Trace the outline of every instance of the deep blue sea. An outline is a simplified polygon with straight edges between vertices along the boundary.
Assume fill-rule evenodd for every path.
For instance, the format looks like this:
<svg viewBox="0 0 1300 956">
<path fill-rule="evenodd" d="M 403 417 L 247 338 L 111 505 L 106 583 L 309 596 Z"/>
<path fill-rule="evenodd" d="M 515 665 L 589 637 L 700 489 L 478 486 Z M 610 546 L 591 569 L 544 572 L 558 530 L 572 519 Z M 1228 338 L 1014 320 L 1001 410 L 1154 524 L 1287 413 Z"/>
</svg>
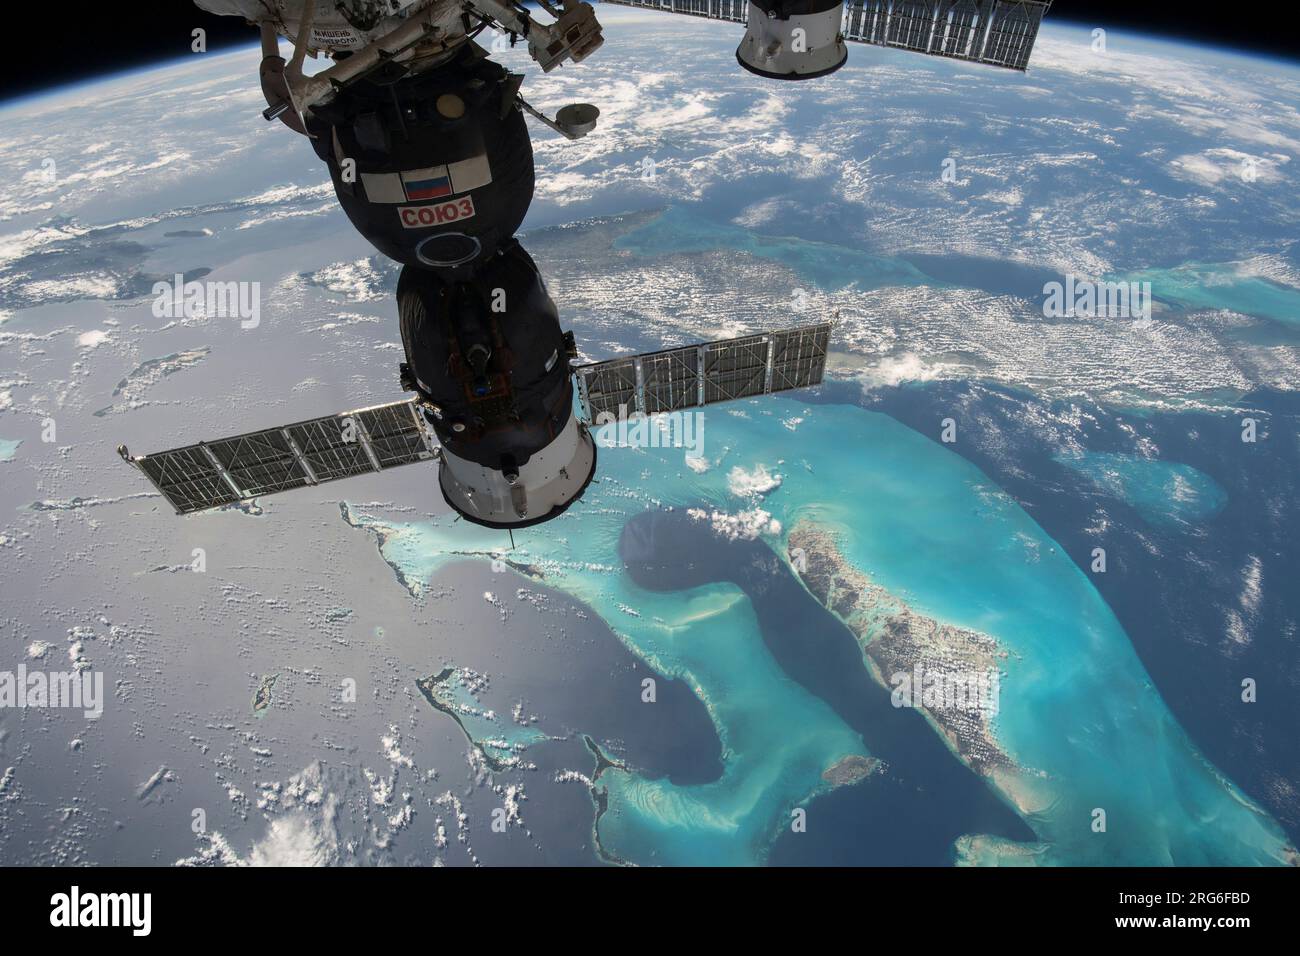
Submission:
<svg viewBox="0 0 1300 956">
<path fill-rule="evenodd" d="M 1210 760 L 1276 817 L 1294 842 L 1300 840 L 1300 804 L 1293 784 L 1300 778 L 1300 664 L 1300 593 L 1295 576 L 1300 564 L 1300 395 L 1265 391 L 1247 394 L 1234 414 L 1119 410 L 1088 406 L 1080 431 L 1089 453 L 1130 461 L 1130 471 L 1114 470 L 1115 482 L 1099 482 L 1060 454 L 1035 423 L 1065 408 L 1014 391 L 964 383 L 932 383 L 873 390 L 863 403 L 939 440 L 934 423 L 957 407 L 967 409 L 956 450 L 1011 494 L 1082 569 L 1090 568 L 1092 548 L 1105 545 L 1108 571 L 1089 576 L 1116 616 L 1171 711 Z M 1160 451 L 1155 466 L 1191 468 L 1210 483 L 1192 506 L 1142 484 L 1143 459 L 1134 454 L 1144 438 Z M 1250 417 L 1259 421 L 1257 442 L 1243 443 L 1241 420 Z M 1257 682 L 1257 702 L 1242 702 L 1242 680 Z"/>
<path fill-rule="evenodd" d="M 1098 409 L 1070 448 L 1044 440 L 1037 400 L 1009 391 L 950 382 L 863 392 L 849 384 L 707 410 L 704 461 L 689 462 L 681 448 L 602 448 L 601 473 L 581 504 L 557 522 L 518 534 L 519 556 L 544 574 L 546 584 L 589 606 L 649 672 L 683 683 L 705 707 L 719 743 L 720 763 L 702 777 L 699 751 L 666 749 L 651 763 L 634 759 L 602 771 L 593 793 L 598 841 L 609 859 L 649 863 L 829 862 L 1015 864 L 1274 863 L 1292 860 L 1290 803 L 1279 787 L 1292 759 L 1293 605 L 1282 574 L 1296 559 L 1288 540 L 1295 447 L 1274 438 L 1288 409 L 1279 403 L 1265 433 L 1273 444 L 1237 450 L 1232 418 L 1121 415 Z M 986 779 L 963 766 L 915 711 L 894 708 L 869 673 L 848 629 L 810 597 L 790 570 L 786 535 L 799 522 L 827 531 L 849 563 L 915 613 L 994 637 L 1007 656 L 994 735 L 1015 768 Z M 360 511 L 354 520 L 382 531 L 383 555 L 409 578 L 430 579 L 444 563 L 500 548 L 499 534 L 444 518 L 395 525 Z M 850 757 L 882 759 L 886 772 L 831 790 L 821 774 Z M 737 487 L 761 467 L 781 480 L 758 495 Z M 938 442 L 939 421 L 961 408 L 958 443 Z M 1268 703 L 1243 704 L 1238 684 L 1253 675 Z M 1089 559 L 1100 541 L 1109 556 L 1105 573 L 1093 574 Z M 786 823 L 796 808 L 807 809 L 808 831 L 796 833 Z M 1241 614 L 1241 640 L 1224 639 L 1230 613 Z M 577 729 L 603 743 L 602 719 Z M 1104 832 L 1090 825 L 1099 809 L 1107 814 Z"/>
</svg>

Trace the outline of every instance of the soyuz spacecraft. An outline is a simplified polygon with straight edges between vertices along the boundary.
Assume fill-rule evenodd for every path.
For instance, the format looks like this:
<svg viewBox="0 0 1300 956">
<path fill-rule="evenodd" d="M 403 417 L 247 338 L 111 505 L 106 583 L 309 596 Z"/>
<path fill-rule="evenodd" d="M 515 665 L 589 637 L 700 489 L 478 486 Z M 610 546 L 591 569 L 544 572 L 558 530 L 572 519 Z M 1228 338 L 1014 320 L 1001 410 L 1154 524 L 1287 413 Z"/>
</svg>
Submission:
<svg viewBox="0 0 1300 956">
<path fill-rule="evenodd" d="M 599 109 L 579 102 L 548 117 L 522 99 L 522 77 L 496 64 L 478 40 L 485 31 L 522 43 L 543 72 L 586 59 L 602 46 L 602 31 L 592 6 L 580 0 L 538 0 L 550 23 L 539 22 L 518 0 L 194 0 L 206 12 L 242 17 L 261 31 L 264 117 L 305 136 L 329 170 L 339 203 L 355 228 L 383 254 L 403 264 L 396 292 L 404 351 L 399 382 L 414 398 L 140 456 L 118 452 L 142 471 L 181 514 L 419 461 L 436 461 L 443 498 L 461 517 L 484 526 L 513 529 L 554 518 L 580 497 L 594 475 L 597 451 L 588 425 L 619 415 L 645 416 L 821 383 L 831 324 L 804 326 L 580 365 L 572 333 L 566 333 L 533 261 L 515 237 L 533 197 L 535 170 L 525 113 L 571 140 L 591 132 Z M 845 64 L 849 40 L 1024 71 L 1048 0 L 616 0 L 623 5 L 746 24 L 735 58 L 743 68 L 766 79 L 801 80 L 828 75 Z M 302 69 L 307 55 L 330 57 L 332 65 L 309 76 Z M 287 62 L 279 53 L 281 35 L 294 44 Z"/>
</svg>

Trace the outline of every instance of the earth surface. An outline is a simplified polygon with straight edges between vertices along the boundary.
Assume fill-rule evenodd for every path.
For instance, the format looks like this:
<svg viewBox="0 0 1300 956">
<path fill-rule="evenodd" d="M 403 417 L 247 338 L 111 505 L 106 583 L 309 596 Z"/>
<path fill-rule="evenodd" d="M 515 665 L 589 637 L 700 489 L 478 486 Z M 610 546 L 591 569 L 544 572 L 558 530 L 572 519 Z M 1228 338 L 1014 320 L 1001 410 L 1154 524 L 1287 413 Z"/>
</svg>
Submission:
<svg viewBox="0 0 1300 956">
<path fill-rule="evenodd" d="M 103 673 L 104 709 L 0 708 L 0 863 L 13 864 L 1295 863 L 1300 826 L 1300 511 L 1300 286 L 1294 158 L 1300 150 L 1300 71 L 1292 64 L 1048 22 L 1026 75 L 856 45 L 839 74 L 795 85 L 760 81 L 735 66 L 738 26 L 600 6 L 607 44 L 587 62 L 542 77 L 522 50 L 500 52 L 539 109 L 585 100 L 601 107 L 598 130 L 574 144 L 534 127 L 538 190 L 522 237 L 588 360 L 837 316 L 829 382 L 815 390 L 706 410 L 702 448 L 602 448 L 598 481 L 569 513 L 514 540 L 453 520 L 423 464 L 182 519 L 114 451 L 120 442 L 139 453 L 397 399 L 396 269 L 350 228 L 308 143 L 260 117 L 256 48 L 186 59 L 0 107 L 0 671 Z M 175 277 L 259 284 L 260 320 L 156 314 L 152 287 Z M 1045 285 L 1069 278 L 1151 283 L 1150 316 L 1048 315 Z M 896 676 L 914 669 L 996 674 L 997 707 L 956 713 L 933 701 L 895 707 Z"/>
</svg>

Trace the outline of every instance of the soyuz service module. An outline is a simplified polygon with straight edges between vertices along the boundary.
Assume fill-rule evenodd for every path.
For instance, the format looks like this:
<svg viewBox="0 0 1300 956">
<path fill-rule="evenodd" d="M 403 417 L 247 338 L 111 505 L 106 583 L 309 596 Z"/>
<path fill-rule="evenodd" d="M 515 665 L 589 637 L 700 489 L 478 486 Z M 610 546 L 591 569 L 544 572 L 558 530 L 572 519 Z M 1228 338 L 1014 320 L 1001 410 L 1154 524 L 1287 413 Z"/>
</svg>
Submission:
<svg viewBox="0 0 1300 956">
<path fill-rule="evenodd" d="M 515 237 L 533 197 L 535 171 L 525 112 L 570 140 L 594 130 L 600 112 L 589 104 L 572 104 L 549 119 L 520 97 L 522 78 L 494 62 L 476 40 L 485 30 L 521 42 L 544 72 L 587 58 L 603 44 L 601 29 L 591 5 L 579 0 L 538 0 L 553 22 L 540 23 L 516 0 L 195 0 L 204 11 L 241 17 L 261 30 L 264 115 L 305 136 L 328 167 L 339 203 L 356 229 L 383 254 L 403 264 L 396 292 L 406 361 L 400 365 L 400 384 L 413 398 L 136 457 L 120 446 L 119 453 L 146 475 L 181 514 L 417 461 L 437 461 L 442 496 L 466 520 L 496 528 L 524 527 L 554 518 L 580 497 L 594 475 L 597 454 L 588 423 L 616 415 L 651 415 L 821 383 L 825 370 L 830 322 L 574 366 L 578 353 L 530 257 Z M 1048 0 L 618 0 L 624 5 L 747 24 L 735 57 L 746 70 L 769 79 L 796 80 L 825 76 L 844 65 L 850 40 L 1025 70 Z M 308 77 L 302 70 L 308 54 L 332 58 L 331 66 Z M 281 35 L 294 44 L 288 62 L 279 53 Z"/>
</svg>

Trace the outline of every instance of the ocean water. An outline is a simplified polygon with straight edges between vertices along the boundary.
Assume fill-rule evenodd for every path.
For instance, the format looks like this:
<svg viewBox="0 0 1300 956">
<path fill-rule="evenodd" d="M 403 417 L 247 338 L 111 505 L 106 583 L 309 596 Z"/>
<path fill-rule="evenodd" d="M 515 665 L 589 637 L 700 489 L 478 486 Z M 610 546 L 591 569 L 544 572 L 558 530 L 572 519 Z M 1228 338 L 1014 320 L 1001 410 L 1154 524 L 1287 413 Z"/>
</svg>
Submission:
<svg viewBox="0 0 1300 956">
<path fill-rule="evenodd" d="M 1082 451 L 1058 455 L 1055 460 L 1089 479 L 1098 489 L 1130 504 L 1151 524 L 1196 524 L 1212 518 L 1227 504 L 1227 494 L 1212 477 L 1184 463 L 1155 460 L 1132 454 Z"/>
<path fill-rule="evenodd" d="M 869 752 L 884 765 L 854 786 L 825 791 L 808 805 L 805 829 L 783 828 L 767 859 L 774 863 L 868 863 L 886 865 L 944 865 L 953 862 L 953 842 L 968 832 L 988 833 L 1015 840 L 1034 840 L 1033 831 L 952 752 L 917 709 L 893 707 L 888 690 L 867 671 L 857 637 L 813 596 L 787 562 L 774 553 L 769 541 L 733 538 L 717 534 L 712 525 L 681 509 L 642 511 L 626 523 L 619 547 L 626 571 L 638 585 L 657 591 L 685 591 L 704 582 L 728 582 L 740 588 L 754 609 L 763 644 L 789 679 L 828 704 L 847 725 L 860 734 Z M 839 793 L 851 798 L 852 807 L 847 815 L 824 812 Z"/>
<path fill-rule="evenodd" d="M 649 257 L 721 251 L 742 253 L 781 264 L 819 290 L 838 290 L 851 286 L 863 291 L 884 287 L 957 286 L 981 289 L 994 295 L 1013 295 L 1036 301 L 1041 299 L 1045 282 L 1060 282 L 1063 276 L 1038 267 L 958 254 L 879 256 L 855 247 L 803 237 L 768 235 L 702 212 L 692 205 L 676 204 L 615 240 L 615 249 Z M 1290 334 L 1300 323 L 1300 290 L 1243 272 L 1241 262 L 1188 263 L 1166 268 L 1154 268 L 1120 276 L 1105 277 L 1107 281 L 1150 282 L 1153 298 L 1180 311 L 1223 309 L 1276 321 Z"/>
<path fill-rule="evenodd" d="M 8 461 L 13 460 L 19 446 L 22 444 L 22 440 L 12 440 L 0 439 L 0 461 Z"/>
<path fill-rule="evenodd" d="M 1300 625 L 1300 591 L 1293 586 L 1300 545 L 1300 400 L 1294 393 L 1262 390 L 1243 396 L 1223 396 L 1225 409 L 1140 410 L 1108 407 L 1084 400 L 1051 400 L 1006 387 L 970 382 L 936 382 L 873 389 L 866 393 L 844 385 L 823 388 L 828 400 L 860 401 L 938 440 L 934 422 L 960 409 L 959 452 L 1015 498 L 1086 573 L 1115 614 L 1172 712 L 1210 760 L 1282 823 L 1293 845 L 1300 843 L 1300 737 L 1300 652 L 1293 637 Z M 1059 461 L 1068 449 L 1123 461 L 1152 458 L 1193 468 L 1223 490 L 1224 505 L 1212 514 L 1152 522 L 1120 483 L 1101 483 Z M 1248 416 L 1259 420 L 1258 442 L 1242 442 L 1241 419 Z M 1107 551 L 1107 573 L 1091 574 L 1092 550 L 1100 545 Z M 1242 700 L 1242 681 L 1254 680 L 1262 691 L 1249 705 Z"/>
<path fill-rule="evenodd" d="M 793 811 L 829 789 L 821 774 L 847 756 L 875 757 L 851 715 L 790 674 L 798 660 L 789 647 L 774 655 L 754 600 L 738 585 L 702 571 L 699 584 L 656 590 L 638 583 L 622 561 L 628 523 L 648 513 L 698 509 L 709 526 L 731 531 L 784 563 L 788 530 L 806 520 L 835 534 L 845 559 L 918 613 L 990 634 L 1008 654 L 995 735 L 1018 769 L 984 781 L 1027 827 L 1019 841 L 997 832 L 957 842 L 958 857 L 966 863 L 1111 864 L 1240 864 L 1287 862 L 1294 853 L 1279 825 L 1202 756 L 1166 707 L 1118 621 L 1086 575 L 1021 507 L 964 458 L 885 415 L 847 404 L 805 404 L 789 396 L 705 410 L 705 472 L 687 467 L 682 449 L 602 449 L 600 474 L 581 503 L 555 522 L 518 533 L 515 559 L 543 571 L 547 583 L 591 607 L 631 652 L 659 673 L 684 680 L 704 703 L 722 741 L 722 774 L 714 781 L 682 785 L 615 766 L 598 778 L 605 806 L 595 829 L 607 857 L 638 863 L 751 863 L 764 861 Z M 502 534 L 445 518 L 396 524 L 354 508 L 350 520 L 378 532 L 384 557 L 408 581 L 430 581 L 446 562 L 471 557 L 489 561 L 505 544 Z M 781 482 L 764 495 L 737 493 L 733 467 L 752 475 L 760 465 Z M 836 794 L 836 799 L 869 798 L 876 783 L 871 778 Z M 1093 828 L 1099 810 L 1105 813 L 1105 832 Z"/>
<path fill-rule="evenodd" d="M 1186 309 L 1224 309 L 1248 315 L 1271 319 L 1294 328 L 1300 326 L 1300 289 L 1282 285 L 1263 278 L 1242 273 L 1238 263 L 1186 263 L 1170 268 L 1154 268 L 1124 276 L 1121 281 L 1136 282 L 1150 282 L 1152 294 L 1155 299 Z"/>
<path fill-rule="evenodd" d="M 662 214 L 617 238 L 615 249 L 647 257 L 688 254 L 721 250 L 744 253 L 776 262 L 792 270 L 820 289 L 839 289 L 851 284 L 862 290 L 891 286 L 940 285 L 904 258 L 875 256 L 851 247 L 799 238 L 764 235 L 735 224 L 715 221 L 696 211 L 693 206 L 678 204 L 668 207 Z"/>
</svg>

